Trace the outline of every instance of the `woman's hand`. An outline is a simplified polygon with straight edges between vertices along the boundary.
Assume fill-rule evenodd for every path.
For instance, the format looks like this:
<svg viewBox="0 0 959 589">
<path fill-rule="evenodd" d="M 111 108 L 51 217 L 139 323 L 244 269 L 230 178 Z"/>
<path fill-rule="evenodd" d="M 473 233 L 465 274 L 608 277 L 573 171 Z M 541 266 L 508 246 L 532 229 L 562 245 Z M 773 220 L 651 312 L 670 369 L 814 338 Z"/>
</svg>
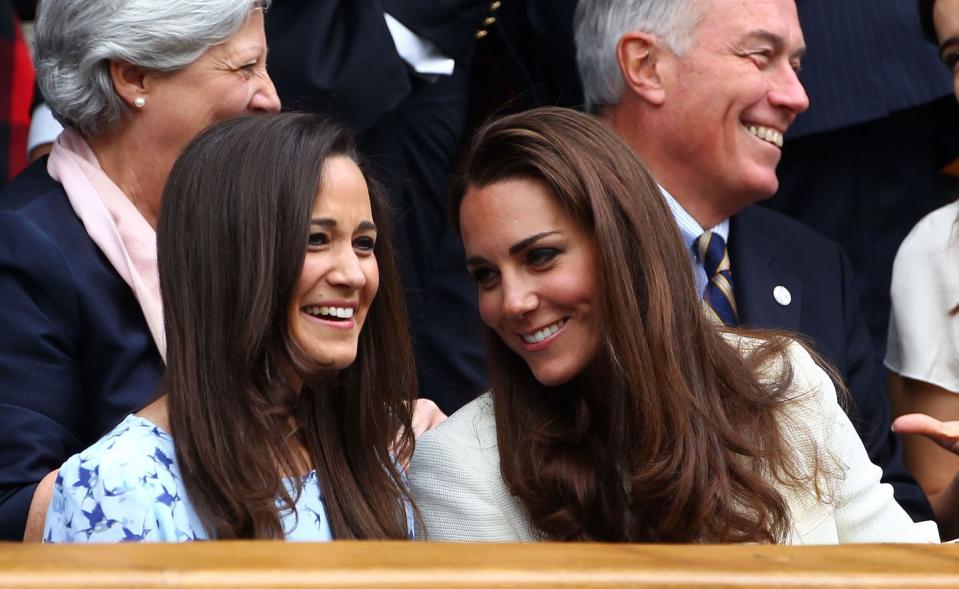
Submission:
<svg viewBox="0 0 959 589">
<path fill-rule="evenodd" d="M 959 455 L 959 420 L 943 421 L 922 413 L 909 413 L 896 418 L 892 425 L 894 431 L 901 434 L 916 434 L 924 436 L 955 455 Z M 944 478 L 952 477 L 951 481 L 939 491 L 927 494 L 935 514 L 943 541 L 959 537 L 959 472 L 944 472 Z"/>
<path fill-rule="evenodd" d="M 955 454 L 959 455 L 959 421 L 949 421 L 943 422 L 928 415 L 917 413 L 911 413 L 899 417 L 894 420 L 892 426 L 894 431 L 901 434 L 917 434 L 922 435 Z"/>
<path fill-rule="evenodd" d="M 421 398 L 416 400 L 413 413 L 412 424 L 414 437 L 418 438 L 424 433 L 435 428 L 447 419 L 447 415 L 441 411 L 437 405 L 431 400 Z"/>
</svg>

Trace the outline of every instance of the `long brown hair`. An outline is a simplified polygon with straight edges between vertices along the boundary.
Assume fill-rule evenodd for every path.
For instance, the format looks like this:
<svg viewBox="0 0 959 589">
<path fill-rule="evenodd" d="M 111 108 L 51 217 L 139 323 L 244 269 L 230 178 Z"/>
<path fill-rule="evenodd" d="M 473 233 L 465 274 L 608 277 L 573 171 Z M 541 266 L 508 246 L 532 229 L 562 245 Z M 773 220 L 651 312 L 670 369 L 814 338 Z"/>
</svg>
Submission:
<svg viewBox="0 0 959 589">
<path fill-rule="evenodd" d="M 170 423 L 183 480 L 194 508 L 213 538 L 283 538 L 281 512 L 293 509 L 301 487 L 289 494 L 282 479 L 302 472 L 305 465 L 317 471 L 332 532 L 336 538 L 407 538 L 406 506 L 412 502 L 395 465 L 412 452 L 411 410 L 416 387 L 408 329 L 391 243 L 387 209 L 371 184 L 372 211 L 378 234 L 374 249 L 381 279 L 359 340 L 358 356 L 352 366 L 331 375 L 305 355 L 290 337 L 289 309 L 306 254 L 310 219 L 320 186 L 323 162 L 335 154 L 357 159 L 351 135 L 342 127 L 310 114 L 244 116 L 216 125 L 195 139 L 175 164 L 165 190 L 157 235 L 160 280 L 169 356 L 162 389 L 169 397 Z M 291 389 L 291 373 L 307 383 L 299 390 Z"/>
<path fill-rule="evenodd" d="M 786 360 L 787 338 L 772 332 L 762 333 L 743 353 L 734 349 L 706 316 L 694 290 L 689 259 L 672 218 L 655 182 L 635 154 L 609 129 L 593 117 L 566 109 L 544 108 L 499 119 L 482 128 L 475 137 L 453 189 L 455 222 L 466 190 L 515 177 L 541 181 L 567 213 L 595 239 L 606 329 L 598 356 L 588 370 L 596 380 L 584 386 L 581 378 L 552 389 L 538 383 L 525 363 L 489 328 L 486 332 L 501 470 L 506 484 L 523 504 L 534 528 L 546 539 L 642 542 L 774 542 L 784 539 L 789 526 L 789 508 L 773 483 L 819 486 L 816 479 L 796 466 L 779 422 L 793 376 Z M 758 379 L 759 369 L 773 361 L 784 370 Z"/>
</svg>

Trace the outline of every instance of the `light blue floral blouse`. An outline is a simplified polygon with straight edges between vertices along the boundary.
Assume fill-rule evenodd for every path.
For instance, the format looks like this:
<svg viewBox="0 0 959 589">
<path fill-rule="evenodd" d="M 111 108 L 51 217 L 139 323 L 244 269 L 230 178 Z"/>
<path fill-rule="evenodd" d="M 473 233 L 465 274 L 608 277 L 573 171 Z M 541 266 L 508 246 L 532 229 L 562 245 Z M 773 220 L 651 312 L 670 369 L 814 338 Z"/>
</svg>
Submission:
<svg viewBox="0 0 959 589">
<path fill-rule="evenodd" d="M 176 462 L 173 441 L 169 435 L 153 423 L 131 414 L 109 433 L 88 449 L 70 458 L 60 469 L 45 522 L 44 541 L 51 543 L 86 542 L 177 542 L 208 539 L 208 535 L 190 503 Z M 296 511 L 281 513 L 287 540 L 322 541 L 332 540 L 322 494 L 315 473 L 311 472 L 303 478 L 302 491 L 296 503 Z M 292 482 L 287 482 L 288 487 L 292 493 Z"/>
</svg>

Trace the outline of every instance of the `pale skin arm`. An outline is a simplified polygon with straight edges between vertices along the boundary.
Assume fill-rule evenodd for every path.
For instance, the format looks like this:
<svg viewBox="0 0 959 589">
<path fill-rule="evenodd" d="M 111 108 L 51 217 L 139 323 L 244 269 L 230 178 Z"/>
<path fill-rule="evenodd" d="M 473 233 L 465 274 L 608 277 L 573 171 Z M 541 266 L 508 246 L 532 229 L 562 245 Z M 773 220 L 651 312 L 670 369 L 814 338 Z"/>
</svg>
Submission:
<svg viewBox="0 0 959 589">
<path fill-rule="evenodd" d="M 893 414 L 898 416 L 893 423 L 893 430 L 902 434 L 905 466 L 911 471 L 926 493 L 934 509 L 943 539 L 959 537 L 959 395 L 926 382 L 890 375 L 890 386 Z"/>
<path fill-rule="evenodd" d="M 45 518 L 50 502 L 54 485 L 59 470 L 55 470 L 44 477 L 39 483 L 32 499 L 26 522 L 23 542 L 40 542 L 42 541 Z"/>
</svg>

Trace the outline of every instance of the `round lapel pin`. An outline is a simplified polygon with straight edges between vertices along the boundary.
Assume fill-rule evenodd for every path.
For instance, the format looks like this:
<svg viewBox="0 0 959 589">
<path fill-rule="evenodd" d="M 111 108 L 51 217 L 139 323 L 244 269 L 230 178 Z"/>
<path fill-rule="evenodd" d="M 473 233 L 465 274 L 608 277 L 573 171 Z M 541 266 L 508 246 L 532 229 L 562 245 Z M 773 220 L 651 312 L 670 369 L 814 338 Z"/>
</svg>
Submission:
<svg viewBox="0 0 959 589">
<path fill-rule="evenodd" d="M 786 287 L 781 285 L 777 285 L 773 290 L 773 296 L 777 303 L 783 306 L 787 306 L 791 304 L 792 300 L 792 296 L 790 292 Z"/>
</svg>

